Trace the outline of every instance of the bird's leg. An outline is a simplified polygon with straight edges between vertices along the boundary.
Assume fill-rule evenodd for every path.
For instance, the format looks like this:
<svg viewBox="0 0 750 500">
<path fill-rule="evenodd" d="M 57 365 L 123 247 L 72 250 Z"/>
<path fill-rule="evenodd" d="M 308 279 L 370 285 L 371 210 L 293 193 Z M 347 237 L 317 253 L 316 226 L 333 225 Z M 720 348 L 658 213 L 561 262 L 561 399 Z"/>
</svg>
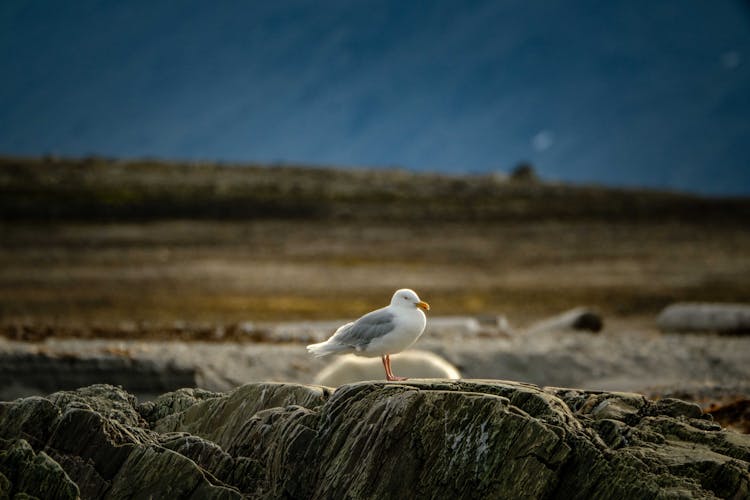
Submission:
<svg viewBox="0 0 750 500">
<path fill-rule="evenodd" d="M 381 356 L 381 360 L 383 364 L 386 375 L 386 380 L 390 380 L 390 371 L 388 365 L 386 361 L 386 356 Z"/>
<path fill-rule="evenodd" d="M 389 381 L 393 381 L 398 380 L 392 373 L 390 364 L 390 360 L 389 355 L 385 355 L 381 357 L 386 374 L 386 380 Z"/>
<path fill-rule="evenodd" d="M 390 355 L 385 355 L 383 361 L 386 368 L 386 375 L 388 381 L 402 381 L 407 380 L 407 377 L 403 377 L 395 376 L 392 372 L 390 359 Z"/>
</svg>

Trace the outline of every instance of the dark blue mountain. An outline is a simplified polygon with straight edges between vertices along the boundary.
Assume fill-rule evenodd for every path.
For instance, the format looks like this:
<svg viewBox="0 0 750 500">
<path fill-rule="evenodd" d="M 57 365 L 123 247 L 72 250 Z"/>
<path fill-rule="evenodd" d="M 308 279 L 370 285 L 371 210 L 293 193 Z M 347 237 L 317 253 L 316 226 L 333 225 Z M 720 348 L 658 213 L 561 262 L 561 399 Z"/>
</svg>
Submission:
<svg viewBox="0 0 750 500">
<path fill-rule="evenodd" d="M 717 194 L 750 194 L 750 7 L 742 1 L 665 0 L 431 1 L 322 1 L 247 2 L 237 1 L 127 2 L 86 0 L 73 2 L 7 1 L 0 3 L 0 154 L 132 157 L 302 163 L 349 166 L 400 166 L 416 170 L 475 172 L 510 169 L 521 160 L 530 161 L 544 177 L 569 181 L 661 187 Z"/>
</svg>

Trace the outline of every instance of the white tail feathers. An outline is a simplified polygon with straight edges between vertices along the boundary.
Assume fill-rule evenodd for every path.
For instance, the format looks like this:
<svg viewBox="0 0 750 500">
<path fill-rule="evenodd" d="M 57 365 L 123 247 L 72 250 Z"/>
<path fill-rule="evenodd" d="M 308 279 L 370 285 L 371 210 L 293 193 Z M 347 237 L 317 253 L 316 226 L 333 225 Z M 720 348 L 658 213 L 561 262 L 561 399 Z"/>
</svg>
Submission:
<svg viewBox="0 0 750 500">
<path fill-rule="evenodd" d="M 333 343 L 327 341 L 323 342 L 309 345 L 305 348 L 316 357 L 323 357 L 328 355 L 346 352 L 352 350 L 349 346 Z"/>
</svg>

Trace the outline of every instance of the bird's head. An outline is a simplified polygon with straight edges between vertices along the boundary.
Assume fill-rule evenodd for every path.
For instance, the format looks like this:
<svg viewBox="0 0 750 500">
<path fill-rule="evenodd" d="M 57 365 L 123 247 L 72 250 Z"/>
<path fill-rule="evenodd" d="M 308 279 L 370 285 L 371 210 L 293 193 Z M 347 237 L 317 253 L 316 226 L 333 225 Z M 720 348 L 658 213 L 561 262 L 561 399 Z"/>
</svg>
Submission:
<svg viewBox="0 0 750 500">
<path fill-rule="evenodd" d="M 395 292 L 392 298 L 391 303 L 392 306 L 405 307 L 417 307 L 427 312 L 430 308 L 429 304 L 423 301 L 421 301 L 417 294 L 411 289 L 400 289 Z"/>
</svg>

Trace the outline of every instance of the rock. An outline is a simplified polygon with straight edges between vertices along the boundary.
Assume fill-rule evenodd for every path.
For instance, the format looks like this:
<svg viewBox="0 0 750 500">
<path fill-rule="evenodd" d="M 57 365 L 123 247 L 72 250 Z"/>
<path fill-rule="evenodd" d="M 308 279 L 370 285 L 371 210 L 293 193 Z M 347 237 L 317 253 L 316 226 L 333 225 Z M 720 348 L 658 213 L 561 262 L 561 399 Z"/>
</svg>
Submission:
<svg viewBox="0 0 750 500">
<path fill-rule="evenodd" d="M 240 498 L 236 491 L 221 484 L 213 484 L 206 477 L 203 470 L 188 458 L 159 445 L 158 435 L 147 429 L 146 424 L 136 411 L 134 398 L 118 387 L 98 385 L 67 393 L 57 393 L 45 398 L 30 398 L 8 403 L 0 403 L 0 438 L 13 439 L 18 426 L 15 422 L 21 409 L 26 409 L 26 420 L 38 423 L 34 427 L 26 426 L 26 433 L 48 454 L 50 459 L 76 483 L 84 497 L 125 498 L 152 494 L 156 497 L 197 495 L 201 498 Z M 174 477 L 173 483 L 165 484 L 165 477 Z M 7 476 L 4 468 L 0 466 L 0 472 Z M 50 411 L 50 405 L 59 411 Z"/>
<path fill-rule="evenodd" d="M 36 448 L 42 448 L 47 441 L 51 433 L 50 425 L 59 417 L 60 412 L 49 399 L 38 397 L 31 397 L 18 400 L 12 403 L 0 402 L 0 427 L 4 431 L 0 434 L 0 438 L 20 438 L 27 441 Z"/>
<path fill-rule="evenodd" d="M 314 380 L 315 384 L 333 387 L 337 387 L 344 384 L 368 380 L 382 380 L 384 376 L 384 370 L 380 358 L 365 358 L 352 355 L 343 355 L 331 360 L 329 365 L 319 372 Z M 412 378 L 433 378 L 456 379 L 461 377 L 458 369 L 441 357 L 428 351 L 410 350 L 391 356 L 393 368 L 397 375 Z"/>
<path fill-rule="evenodd" d="M 750 332 L 750 305 L 744 304 L 716 303 L 676 303 L 665 308 L 658 316 L 657 323 L 661 330 L 667 332 L 712 332 L 741 334 Z"/>
<path fill-rule="evenodd" d="M 333 392 L 321 387 L 290 384 L 249 384 L 225 394 L 180 389 L 141 406 L 117 387 L 101 386 L 0 404 L 0 487 L 15 494 L 41 463 L 50 472 L 48 481 L 77 485 L 78 490 L 66 489 L 85 498 L 161 497 L 178 498 L 333 498 L 409 498 L 416 492 L 425 497 L 630 498 L 746 498 L 750 492 L 750 436 L 723 430 L 692 405 L 674 400 L 651 401 L 637 394 L 584 391 L 494 380 L 423 380 L 398 383 L 361 383 L 346 385 Z"/>
<path fill-rule="evenodd" d="M 154 401 L 148 401 L 141 404 L 137 407 L 138 412 L 145 420 L 151 424 L 172 414 L 182 412 L 192 406 L 201 401 L 212 398 L 221 397 L 220 393 L 194 388 L 184 388 L 176 391 L 161 395 Z"/>
<path fill-rule="evenodd" d="M 587 331 L 595 333 L 601 331 L 603 327 L 603 318 L 598 314 L 584 307 L 578 307 L 536 323 L 529 327 L 526 332 L 527 335 L 535 335 L 558 331 L 572 330 Z"/>
<path fill-rule="evenodd" d="M 236 444 L 238 434 L 246 431 L 246 423 L 262 411 L 269 408 L 285 408 L 290 406 L 312 408 L 322 405 L 330 393 L 328 389 L 312 386 L 305 386 L 293 384 L 260 383 L 245 385 L 219 398 L 212 398 L 199 402 L 182 412 L 172 414 L 154 423 L 153 427 L 158 433 L 177 432 L 186 432 L 200 436 L 215 442 L 225 450 Z"/>
<path fill-rule="evenodd" d="M 114 385 L 122 385 L 135 393 L 157 395 L 163 392 L 187 386 L 195 386 L 201 375 L 195 368 L 181 366 L 171 360 L 143 359 L 111 354 L 93 353 L 80 354 L 33 352 L 18 352 L 16 353 L 3 353 L 0 365 L 0 397 L 9 399 L 30 394 L 42 394 L 60 390 L 67 390 L 99 382 L 104 382 Z"/>
<path fill-rule="evenodd" d="M 750 336 L 729 336 L 666 334 L 655 332 L 605 333 L 597 336 L 581 332 L 570 332 L 538 335 L 520 335 L 516 338 L 475 341 L 465 340 L 448 347 L 424 343 L 429 350 L 439 353 L 460 369 L 464 378 L 481 378 L 521 380 L 544 386 L 582 387 L 591 390 L 617 391 L 646 393 L 656 396 L 671 394 L 676 388 L 706 386 L 707 390 L 699 394 L 690 391 L 680 398 L 694 401 L 713 400 L 713 394 L 721 393 L 728 387 L 739 397 L 750 397 L 750 365 L 747 354 L 750 350 Z"/>
<path fill-rule="evenodd" d="M 671 398 L 664 398 L 655 402 L 656 411 L 658 414 L 676 417 L 684 416 L 690 418 L 699 418 L 703 413 L 701 408 L 699 405 Z"/>
<path fill-rule="evenodd" d="M 141 415 L 135 410 L 136 398 L 121 388 L 105 384 L 97 384 L 70 391 L 62 391 L 51 394 L 46 398 L 62 411 L 74 408 L 79 408 L 92 410 L 106 418 L 115 420 L 127 425 L 136 426 L 141 422 Z"/>
<path fill-rule="evenodd" d="M 36 452 L 28 442 L 22 439 L 16 439 L 8 441 L 0 438 L 0 498 L 21 498 L 24 494 L 31 498 L 36 497 L 42 499 L 79 499 L 79 491 L 77 486 L 68 476 L 60 465 L 53 460 L 43 451 Z"/>
<path fill-rule="evenodd" d="M 603 319 L 599 314 L 589 311 L 582 311 L 575 319 L 572 324 L 572 329 L 595 332 L 601 331 L 603 327 Z"/>
<path fill-rule="evenodd" d="M 580 410 L 583 413 L 588 413 L 593 418 L 598 420 L 603 419 L 609 419 L 624 422 L 632 422 L 636 420 L 643 410 L 646 401 L 644 397 L 638 394 L 616 393 L 604 393 L 590 396 L 586 401 Z"/>
</svg>

